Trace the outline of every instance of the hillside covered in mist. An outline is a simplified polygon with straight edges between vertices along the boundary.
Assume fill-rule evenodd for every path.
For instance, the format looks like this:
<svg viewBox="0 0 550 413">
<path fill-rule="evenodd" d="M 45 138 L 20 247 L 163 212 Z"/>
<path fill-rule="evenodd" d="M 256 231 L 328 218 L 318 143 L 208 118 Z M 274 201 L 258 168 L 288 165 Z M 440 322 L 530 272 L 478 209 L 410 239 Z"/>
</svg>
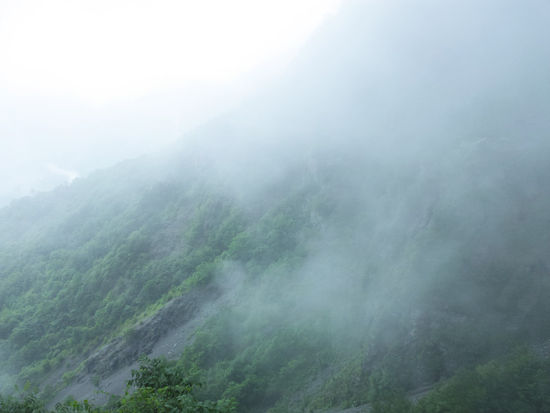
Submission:
<svg viewBox="0 0 550 413">
<path fill-rule="evenodd" d="M 263 412 L 338 411 L 355 406 L 380 412 L 548 411 L 550 407 L 549 317 L 550 275 L 550 84 L 549 3 L 542 1 L 423 1 L 415 2 L 388 1 L 384 6 L 352 1 L 316 35 L 284 77 L 237 110 L 199 128 L 169 152 L 128 161 L 52 191 L 16 201 L 0 211 L 0 393 L 11 394 L 15 384 L 28 382 L 51 408 L 68 396 L 105 406 L 109 398 L 99 390 L 121 396 L 142 355 L 167 358 L 173 376 L 202 385 L 192 389 L 193 398 L 216 411 Z M 113 400 L 104 411 L 128 411 L 135 399 L 128 403 Z M 143 379 L 149 398 L 168 396 Z M 0 403 L 17 403 L 6 395 Z"/>
</svg>

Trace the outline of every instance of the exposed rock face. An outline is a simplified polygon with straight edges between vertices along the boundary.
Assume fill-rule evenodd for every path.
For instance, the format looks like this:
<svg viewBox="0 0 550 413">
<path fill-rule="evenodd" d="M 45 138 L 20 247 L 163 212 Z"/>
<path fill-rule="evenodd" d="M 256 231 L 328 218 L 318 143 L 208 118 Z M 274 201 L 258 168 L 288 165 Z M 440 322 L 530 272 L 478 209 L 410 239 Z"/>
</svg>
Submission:
<svg viewBox="0 0 550 413">
<path fill-rule="evenodd" d="M 108 376 L 118 369 L 132 364 L 142 355 L 147 355 L 151 353 L 155 345 L 168 331 L 189 321 L 195 316 L 205 304 L 214 300 L 219 297 L 220 293 L 214 286 L 194 291 L 174 299 L 166 305 L 157 313 L 149 318 L 142 321 L 123 337 L 118 338 L 100 349 L 89 357 L 85 364 L 85 373 L 104 377 Z"/>
<path fill-rule="evenodd" d="M 137 368 L 137 361 L 142 354 L 155 357 L 163 355 L 169 358 L 178 355 L 180 350 L 188 343 L 193 336 L 194 331 L 201 325 L 213 309 L 224 303 L 221 289 L 213 286 L 200 289 L 196 289 L 169 302 L 156 314 L 142 321 L 123 337 L 119 337 L 92 354 L 84 363 L 84 370 L 77 377 L 75 381 L 60 392 L 51 400 L 50 407 L 70 396 L 80 400 L 86 399 L 94 403 L 101 404 L 107 402 L 110 394 L 123 394 L 128 379 L 130 379 L 132 369 Z M 179 350 L 171 355 L 169 349 Z"/>
</svg>

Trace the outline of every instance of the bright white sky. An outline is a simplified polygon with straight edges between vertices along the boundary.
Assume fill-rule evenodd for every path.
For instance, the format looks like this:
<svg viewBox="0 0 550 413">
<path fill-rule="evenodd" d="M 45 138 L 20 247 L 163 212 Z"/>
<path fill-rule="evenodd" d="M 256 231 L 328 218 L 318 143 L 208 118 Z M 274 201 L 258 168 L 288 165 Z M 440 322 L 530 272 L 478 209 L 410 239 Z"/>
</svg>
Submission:
<svg viewBox="0 0 550 413">
<path fill-rule="evenodd" d="M 120 160 L 138 155 L 180 138 L 186 130 L 229 108 L 245 96 L 265 78 L 285 65 L 326 18 L 338 10 L 343 0 L 0 0 L 0 206 L 11 199 L 39 190 L 44 190 Z"/>
<path fill-rule="evenodd" d="M 37 94 L 69 96 L 101 103 L 116 99 L 140 96 L 156 89 L 199 82 L 228 82 L 241 74 L 297 48 L 329 13 L 336 11 L 340 0 L 75 0 L 2 0 L 0 8 L 0 86 L 15 94 Z"/>
</svg>

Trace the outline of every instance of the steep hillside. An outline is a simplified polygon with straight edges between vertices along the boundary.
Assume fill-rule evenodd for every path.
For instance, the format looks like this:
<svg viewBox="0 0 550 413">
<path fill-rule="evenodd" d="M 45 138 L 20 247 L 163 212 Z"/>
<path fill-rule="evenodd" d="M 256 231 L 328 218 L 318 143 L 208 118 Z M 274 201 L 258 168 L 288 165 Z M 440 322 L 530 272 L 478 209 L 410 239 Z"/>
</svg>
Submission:
<svg viewBox="0 0 550 413">
<path fill-rule="evenodd" d="M 377 411 L 460 411 L 452 401 L 472 393 L 471 410 L 484 409 L 511 389 L 528 405 L 545 412 L 544 390 L 550 379 L 545 343 L 550 339 L 549 304 L 550 188 L 549 84 L 541 67 L 550 67 L 550 55 L 544 42 L 549 5 L 533 0 L 511 17 L 509 2 L 451 2 L 447 5 L 426 1 L 413 8 L 394 2 L 379 10 L 354 2 L 319 35 L 280 83 L 237 111 L 199 129 L 169 153 L 130 161 L 51 192 L 14 202 L 0 214 L 0 391 L 9 392 L 14 382 L 38 385 L 41 397 L 53 403 L 70 395 L 103 404 L 108 397 L 94 393 L 96 388 L 120 395 L 141 355 L 169 357 L 175 376 L 203 384 L 192 392 L 198 400 L 236 401 L 240 412 L 316 411 L 368 405 Z M 438 383 L 442 386 L 414 407 L 407 398 Z"/>
</svg>

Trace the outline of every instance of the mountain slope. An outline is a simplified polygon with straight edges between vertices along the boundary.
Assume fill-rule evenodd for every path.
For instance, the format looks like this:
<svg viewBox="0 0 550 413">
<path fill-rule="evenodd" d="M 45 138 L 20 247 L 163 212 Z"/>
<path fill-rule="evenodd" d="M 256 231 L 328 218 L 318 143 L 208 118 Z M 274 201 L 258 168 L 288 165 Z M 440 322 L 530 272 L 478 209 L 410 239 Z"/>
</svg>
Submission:
<svg viewBox="0 0 550 413">
<path fill-rule="evenodd" d="M 121 390 L 141 354 L 169 356 L 190 379 L 203 383 L 196 396 L 204 400 L 235 399 L 241 411 L 306 411 L 377 401 L 394 392 L 406 392 L 444 380 L 461 370 L 503 356 L 518 345 L 536 346 L 550 339 L 548 256 L 550 213 L 550 144 L 547 114 L 549 85 L 542 67 L 550 67 L 546 44 L 548 4 L 532 0 L 523 5 L 519 16 L 510 2 L 450 2 L 444 5 L 426 0 L 413 7 L 395 1 L 380 9 L 354 2 L 321 32 L 286 77 L 237 111 L 199 129 L 171 153 L 127 162 L 55 191 L 18 201 L 0 211 L 0 340 L 2 391 L 9 390 L 8 376 L 40 385 L 46 399 L 72 394 L 92 398 L 94 386 L 110 391 Z"/>
</svg>

